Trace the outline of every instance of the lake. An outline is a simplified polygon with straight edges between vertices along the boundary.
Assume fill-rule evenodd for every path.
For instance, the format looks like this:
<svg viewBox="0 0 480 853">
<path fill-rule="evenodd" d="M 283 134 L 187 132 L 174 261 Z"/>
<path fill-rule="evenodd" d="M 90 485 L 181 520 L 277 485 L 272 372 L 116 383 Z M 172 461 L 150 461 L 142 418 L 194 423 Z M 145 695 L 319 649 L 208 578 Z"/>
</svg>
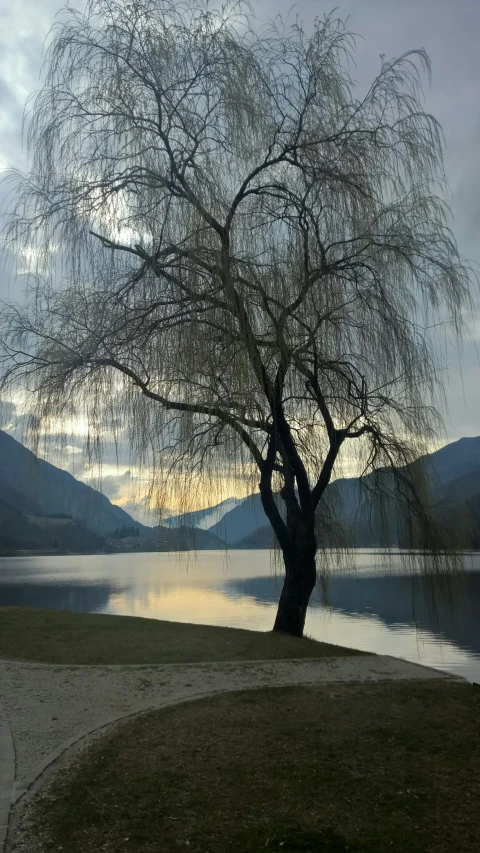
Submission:
<svg viewBox="0 0 480 853">
<path fill-rule="evenodd" d="M 195 554 L 144 553 L 140 554 L 7 557 L 0 558 L 0 605 L 34 607 L 137 616 L 177 621 L 229 626 L 266 631 L 272 628 L 282 580 L 280 571 L 276 577 L 275 561 L 270 551 L 201 551 Z M 372 551 L 355 553 L 354 567 L 332 570 L 328 583 L 327 601 L 320 588 L 314 594 L 308 611 L 305 634 L 319 640 L 399 657 L 459 674 L 480 683 L 480 554 L 465 556 L 465 573 L 450 585 L 448 593 L 434 603 L 427 583 L 405 569 L 398 555 Z"/>
</svg>

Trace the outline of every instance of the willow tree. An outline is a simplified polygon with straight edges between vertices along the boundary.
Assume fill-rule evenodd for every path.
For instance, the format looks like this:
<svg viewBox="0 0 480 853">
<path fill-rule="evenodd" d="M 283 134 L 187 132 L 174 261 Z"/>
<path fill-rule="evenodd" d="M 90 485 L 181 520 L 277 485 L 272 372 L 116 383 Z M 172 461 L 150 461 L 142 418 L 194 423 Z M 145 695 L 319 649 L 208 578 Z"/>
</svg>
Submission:
<svg viewBox="0 0 480 853">
<path fill-rule="evenodd" d="M 41 417 L 88 411 L 92 423 L 104 425 L 109 405 L 118 404 L 140 452 L 151 435 L 170 460 L 193 471 L 200 465 L 218 473 L 234 459 L 257 473 L 262 503 L 283 554 L 286 574 L 274 629 L 302 635 L 308 602 L 316 582 L 316 561 L 326 489 L 340 453 L 362 447 L 364 473 L 386 466 L 393 476 L 388 488 L 405 512 L 417 544 L 437 548 L 422 493 L 407 464 L 435 428 L 439 386 L 438 353 L 427 329 L 437 315 L 459 332 L 469 277 L 459 258 L 442 193 L 442 136 L 437 121 L 424 110 L 421 83 L 430 63 L 423 49 L 383 62 L 369 89 L 359 95 L 349 72 L 355 40 L 334 14 L 316 21 L 308 33 L 298 22 L 260 21 L 244 3 L 217 9 L 196 0 L 90 0 L 83 13 L 67 9 L 54 27 L 46 58 L 46 76 L 27 117 L 28 174 L 10 173 L 12 206 L 7 236 L 33 267 L 28 307 L 4 307 L 4 377 L 34 392 Z"/>
</svg>

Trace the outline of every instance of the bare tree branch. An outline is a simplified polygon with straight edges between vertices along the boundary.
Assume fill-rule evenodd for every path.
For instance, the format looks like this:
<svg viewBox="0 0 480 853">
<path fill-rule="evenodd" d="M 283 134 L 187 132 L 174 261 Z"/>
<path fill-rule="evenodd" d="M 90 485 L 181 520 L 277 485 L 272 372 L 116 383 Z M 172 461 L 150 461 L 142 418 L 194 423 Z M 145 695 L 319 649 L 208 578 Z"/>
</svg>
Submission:
<svg viewBox="0 0 480 853">
<path fill-rule="evenodd" d="M 31 264 L 31 300 L 27 307 L 4 306 L 0 354 L 3 387 L 31 390 L 43 419 L 84 414 L 96 429 L 104 422 L 129 424 L 132 444 L 141 456 L 153 445 L 156 459 L 169 458 L 169 470 L 208 470 L 213 478 L 237 466 L 259 479 L 262 501 L 285 557 L 286 583 L 279 612 L 296 612 L 298 634 L 311 589 L 316 548 L 325 544 L 315 526 L 340 454 L 356 455 L 364 473 L 386 465 L 396 476 L 396 498 L 432 544 L 420 490 L 408 481 L 408 463 L 420 453 L 439 424 L 443 372 L 431 332 L 439 321 L 459 336 L 471 296 L 471 271 L 460 259 L 443 195 L 443 141 L 438 122 L 424 109 L 421 78 L 431 70 L 423 49 L 383 63 L 368 92 L 359 100 L 347 68 L 355 40 L 334 13 L 316 22 L 308 35 L 298 23 L 260 22 L 242 1 L 220 12 L 201 0 L 89 0 L 84 10 L 66 9 L 54 27 L 48 49 L 44 85 L 34 98 L 26 135 L 32 165 L 28 174 L 9 173 L 12 200 L 6 242 Z"/>
</svg>

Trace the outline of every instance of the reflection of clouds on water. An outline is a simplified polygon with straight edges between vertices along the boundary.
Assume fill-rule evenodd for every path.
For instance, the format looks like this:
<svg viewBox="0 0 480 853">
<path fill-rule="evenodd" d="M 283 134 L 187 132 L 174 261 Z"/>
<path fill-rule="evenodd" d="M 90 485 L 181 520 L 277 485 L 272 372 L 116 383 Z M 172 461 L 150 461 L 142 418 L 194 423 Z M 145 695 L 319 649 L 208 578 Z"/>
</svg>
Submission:
<svg viewBox="0 0 480 853">
<path fill-rule="evenodd" d="M 126 590 L 110 597 L 106 612 L 113 614 L 139 616 L 170 621 L 189 622 L 211 625 L 222 625 L 260 630 L 271 630 L 273 623 L 275 607 L 267 602 L 258 602 L 252 597 L 241 595 L 231 597 L 216 589 L 199 586 L 191 587 L 176 587 L 172 584 L 159 586 L 156 590 L 137 589 L 130 587 Z"/>
</svg>

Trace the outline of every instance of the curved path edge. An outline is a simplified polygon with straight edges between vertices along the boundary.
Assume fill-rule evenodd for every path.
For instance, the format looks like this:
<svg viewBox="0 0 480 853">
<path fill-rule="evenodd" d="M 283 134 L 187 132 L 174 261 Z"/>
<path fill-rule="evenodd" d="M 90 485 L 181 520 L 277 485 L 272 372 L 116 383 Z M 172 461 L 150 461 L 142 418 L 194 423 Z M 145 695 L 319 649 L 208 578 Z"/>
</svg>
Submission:
<svg viewBox="0 0 480 853">
<path fill-rule="evenodd" d="M 319 686 L 322 682 L 318 677 L 291 682 L 282 679 L 248 686 L 244 683 L 237 686 L 231 684 L 227 687 L 212 686 L 208 689 L 176 695 L 158 702 L 148 702 L 126 711 L 104 717 L 100 723 L 78 732 L 45 756 L 19 781 L 15 781 L 15 749 L 6 711 L 0 700 L 0 853 L 10 853 L 14 848 L 14 835 L 25 806 L 33 795 L 39 791 L 54 772 L 69 761 L 74 753 L 87 746 L 89 742 L 116 724 L 142 714 L 216 695 L 268 687 L 307 686 Z M 466 683 L 464 678 L 417 664 L 411 669 L 412 664 L 389 656 L 373 656 L 367 656 L 372 666 L 372 674 L 379 662 L 406 664 L 406 671 L 395 673 L 375 671 L 375 680 L 446 680 Z M 365 683 L 365 678 L 349 678 L 344 680 L 331 674 L 322 683 Z M 325 663 L 325 659 L 318 659 L 317 663 Z"/>
<path fill-rule="evenodd" d="M 11 809 L 14 799 L 15 771 L 15 753 L 14 746 L 7 714 L 5 709 L 0 699 L 0 853 L 7 837 Z"/>
<path fill-rule="evenodd" d="M 116 724 L 128 719 L 153 711 L 198 700 L 206 697 L 236 692 L 265 689 L 265 684 L 248 688 L 244 686 L 212 689 L 176 697 L 157 703 L 150 703 L 127 712 L 107 718 L 98 726 L 92 727 L 66 741 L 43 759 L 19 782 L 15 783 L 12 776 L 9 791 L 7 817 L 3 836 L 0 829 L 0 853 L 10 853 L 13 848 L 15 831 L 23 809 L 30 799 L 48 780 L 53 773 L 67 762 L 79 750 L 86 747 L 90 741 Z M 308 686 L 317 685 L 316 681 L 307 681 L 298 686 Z M 269 687 L 286 687 L 284 681 L 277 684 L 270 684 Z"/>
</svg>

